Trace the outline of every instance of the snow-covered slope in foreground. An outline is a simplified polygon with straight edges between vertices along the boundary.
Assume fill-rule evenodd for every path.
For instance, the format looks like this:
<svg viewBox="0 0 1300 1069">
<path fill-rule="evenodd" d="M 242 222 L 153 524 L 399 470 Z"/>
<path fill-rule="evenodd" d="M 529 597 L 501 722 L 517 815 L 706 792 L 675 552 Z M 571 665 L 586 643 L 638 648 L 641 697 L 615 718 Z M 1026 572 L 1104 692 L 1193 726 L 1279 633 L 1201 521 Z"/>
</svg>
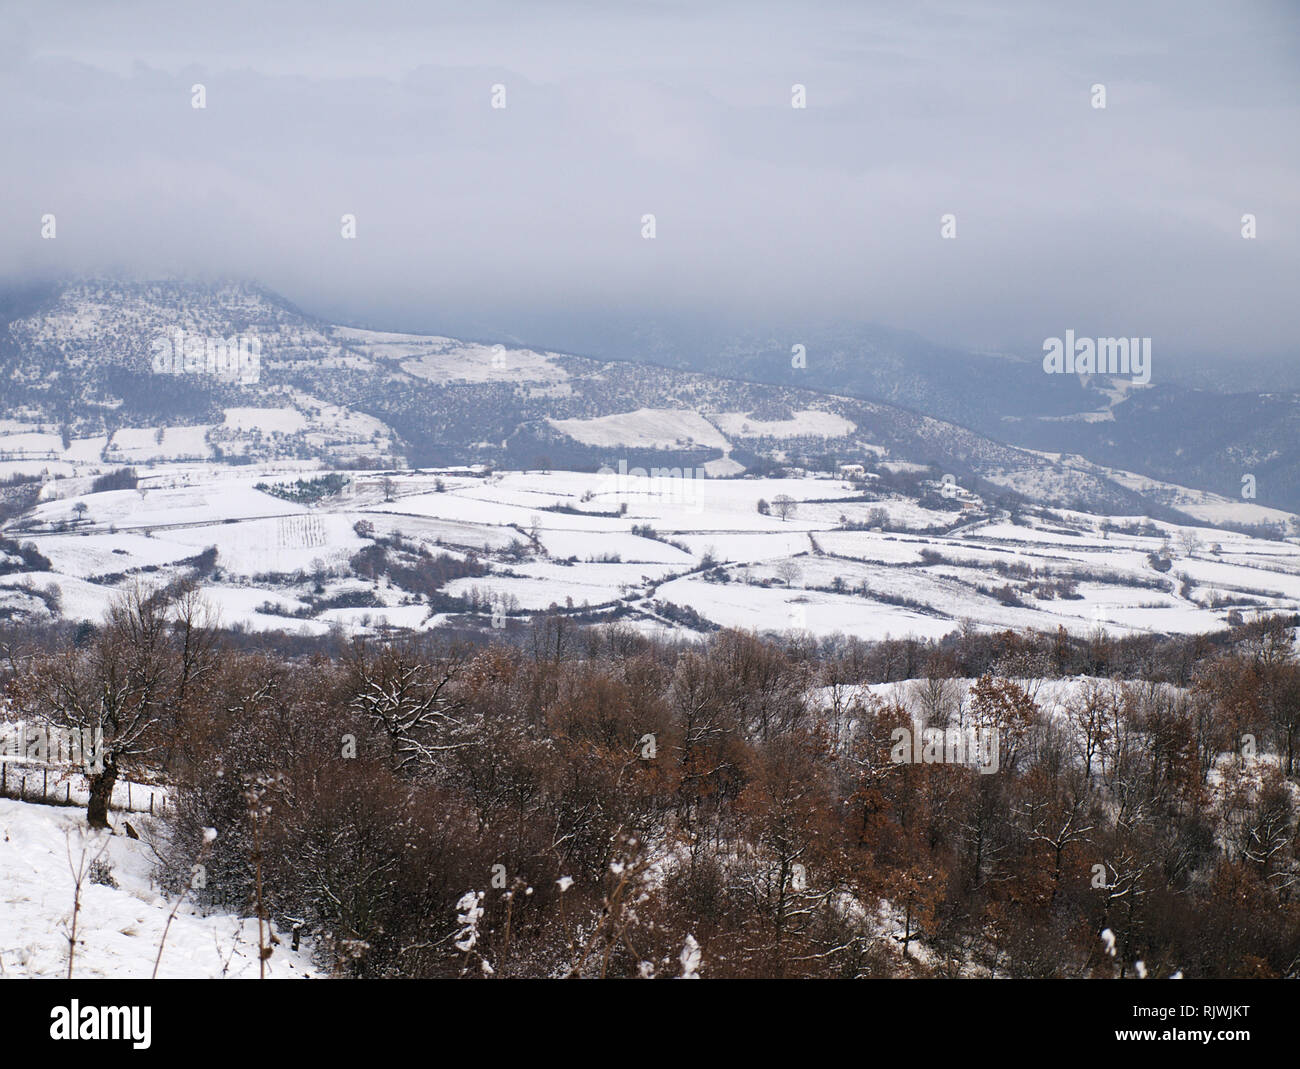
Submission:
<svg viewBox="0 0 1300 1069">
<path fill-rule="evenodd" d="M 84 846 L 86 867 L 104 844 L 105 833 L 87 834 L 83 811 L 0 799 L 0 975 L 7 977 L 66 977 L 68 962 L 68 927 L 72 916 L 75 886 L 70 866 L 80 863 Z M 110 835 L 103 859 L 111 864 L 115 888 L 83 880 L 73 972 L 75 978 L 148 978 L 152 973 L 161 938 L 174 901 L 153 886 L 151 852 L 145 842 Z M 185 901 L 170 924 L 158 973 L 159 978 L 258 977 L 257 922 L 224 914 L 204 915 Z M 280 978 L 317 976 L 305 952 L 292 952 L 284 938 L 267 963 L 267 975 Z"/>
</svg>

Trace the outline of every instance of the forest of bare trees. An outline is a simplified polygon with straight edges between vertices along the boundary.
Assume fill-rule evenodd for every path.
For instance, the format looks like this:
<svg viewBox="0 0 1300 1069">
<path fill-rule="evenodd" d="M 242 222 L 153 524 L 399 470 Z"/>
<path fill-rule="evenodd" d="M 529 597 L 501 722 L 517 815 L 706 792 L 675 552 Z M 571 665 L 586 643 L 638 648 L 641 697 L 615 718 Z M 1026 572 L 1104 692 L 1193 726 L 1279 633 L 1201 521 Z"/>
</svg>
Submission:
<svg viewBox="0 0 1300 1069">
<path fill-rule="evenodd" d="M 90 777 L 89 823 L 114 823 L 109 801 L 117 777 L 170 785 L 175 811 L 150 829 L 162 884 L 207 906 L 263 916 L 278 933 L 298 932 L 324 967 L 340 976 L 661 976 L 695 972 L 707 977 L 1084 976 L 1295 977 L 1300 974 L 1299 675 L 1292 619 L 1261 618 L 1223 635 L 1178 639 L 960 632 L 943 642 L 824 640 L 723 631 L 705 643 L 663 642 L 614 626 L 584 628 L 553 614 L 491 642 L 464 637 L 334 638 L 268 649 L 214 627 L 197 588 L 137 588 L 97 627 L 6 634 L 9 715 L 103 733 L 103 769 Z M 937 728 L 980 726 L 998 733 L 998 769 L 897 760 L 895 731 L 920 719 Z"/>
</svg>

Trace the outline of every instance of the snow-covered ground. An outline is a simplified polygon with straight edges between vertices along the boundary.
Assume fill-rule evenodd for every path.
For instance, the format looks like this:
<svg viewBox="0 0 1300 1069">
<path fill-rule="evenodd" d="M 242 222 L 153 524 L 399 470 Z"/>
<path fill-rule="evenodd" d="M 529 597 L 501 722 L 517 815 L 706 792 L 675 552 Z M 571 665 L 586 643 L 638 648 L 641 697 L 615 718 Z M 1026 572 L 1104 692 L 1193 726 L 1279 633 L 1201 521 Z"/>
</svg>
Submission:
<svg viewBox="0 0 1300 1069">
<path fill-rule="evenodd" d="M 707 447 L 726 449 L 729 445 L 728 440 L 702 416 L 692 411 L 677 409 L 640 409 L 635 411 L 586 419 L 549 420 L 551 426 L 583 444 L 598 446 L 622 446 L 642 448 Z"/>
<path fill-rule="evenodd" d="M 863 486 L 828 474 L 788 478 L 713 478 L 702 472 L 483 472 L 464 468 L 444 471 L 344 472 L 341 491 L 315 499 L 286 500 L 292 481 L 321 475 L 284 462 L 236 466 L 168 462 L 140 466 L 140 489 L 91 492 L 91 478 L 79 475 L 49 482 L 34 509 L 6 525 L 6 537 L 31 545 L 52 563 L 47 572 L 14 558 L 0 578 L 0 610 L 96 620 L 123 585 L 184 575 L 200 553 L 215 548 L 217 567 L 204 586 L 225 624 L 319 634 L 329 629 L 429 628 L 456 617 L 455 606 L 429 603 L 427 588 L 402 588 L 400 577 L 354 573 L 353 557 L 382 540 L 391 557 L 398 537 L 410 570 L 434 560 L 472 561 L 488 573 L 446 578 L 440 595 L 506 608 L 515 614 L 546 609 L 621 608 L 623 620 L 652 632 L 670 625 L 664 601 L 720 626 L 870 637 L 940 636 L 966 623 L 979 627 L 1190 633 L 1221 629 L 1235 613 L 1300 610 L 1300 545 L 1220 530 L 1074 512 L 1027 509 L 1017 520 L 970 495 L 944 498 L 937 482 L 923 501 L 891 493 L 863 493 Z M 270 433 L 295 423 L 292 409 L 229 409 L 229 423 Z M 701 428 L 658 422 L 647 412 L 616 430 L 675 438 Z M 825 413 L 795 413 L 811 434 Z M 584 420 L 580 433 L 594 435 L 607 424 Z"/>
<path fill-rule="evenodd" d="M 153 881 L 153 856 L 146 841 L 86 830 L 83 810 L 0 799 L 0 975 L 7 977 L 66 977 L 75 885 L 71 868 L 88 865 L 101 852 L 117 887 L 82 880 L 73 978 L 150 978 L 175 897 L 164 895 Z M 259 974 L 256 920 L 215 913 L 207 915 L 183 900 L 167 932 L 157 976 L 161 978 L 255 977 Z M 266 966 L 269 977 L 313 977 L 318 975 L 305 950 L 293 952 L 284 934 Z M 132 823 L 144 829 L 148 817 L 131 817 Z"/>
</svg>

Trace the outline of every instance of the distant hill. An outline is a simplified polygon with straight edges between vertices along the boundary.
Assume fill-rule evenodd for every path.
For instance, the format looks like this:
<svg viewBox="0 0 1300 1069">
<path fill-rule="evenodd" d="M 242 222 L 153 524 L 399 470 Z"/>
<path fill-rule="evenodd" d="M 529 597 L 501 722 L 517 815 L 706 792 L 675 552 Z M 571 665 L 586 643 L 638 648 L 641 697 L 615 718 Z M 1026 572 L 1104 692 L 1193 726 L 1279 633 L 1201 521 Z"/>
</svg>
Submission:
<svg viewBox="0 0 1300 1069">
<path fill-rule="evenodd" d="M 939 345 L 910 333 L 869 325 L 793 326 L 785 330 L 739 330 L 713 324 L 633 323 L 552 329 L 544 335 L 572 340 L 582 351 L 783 385 L 792 385 L 898 405 L 965 426 L 1001 442 L 1045 451 L 1079 453 L 1096 462 L 1240 499 L 1241 477 L 1255 475 L 1257 503 L 1300 512 L 1300 359 L 1234 357 L 1218 364 L 1167 362 L 1156 344 L 1151 385 L 1133 390 L 1123 378 L 1043 374 L 1040 353 L 994 355 Z M 807 366 L 791 367 L 791 345 L 804 346 Z"/>
<path fill-rule="evenodd" d="M 98 450 L 106 462 L 202 459 L 242 463 L 279 458 L 318 460 L 330 466 L 489 464 L 508 467 L 589 470 L 609 466 L 711 466 L 710 473 L 761 472 L 782 464 L 832 470 L 840 463 L 909 462 L 951 476 L 961 486 L 1091 511 L 1178 518 L 1169 498 L 1104 470 L 1011 445 L 960 421 L 988 408 L 1012 380 L 1038 404 L 1048 405 L 1051 391 L 1020 367 L 1000 357 L 983 357 L 961 377 L 943 376 L 956 358 L 952 352 L 883 336 L 855 355 L 852 338 L 815 343 L 806 373 L 791 371 L 788 347 L 765 362 L 718 357 L 716 374 L 624 360 L 605 360 L 427 335 L 388 333 L 333 325 L 311 317 L 260 285 L 170 282 L 76 282 L 15 295 L 3 306 L 11 317 L 0 332 L 0 407 L 8 424 L 0 448 L 6 459 L 58 459 L 64 450 Z M 1038 419 L 1015 425 L 1018 437 L 1040 450 L 1077 452 L 1130 471 L 1129 454 L 1155 472 L 1162 442 L 1178 436 L 1177 416 L 1158 417 L 1160 392 L 1151 391 L 1118 403 L 1108 451 L 1088 436 L 1100 424 Z M 241 345 L 256 348 L 256 374 L 226 373 L 224 349 Z M 1077 384 L 1051 403 L 1068 410 L 1109 395 Z M 1262 460 L 1262 449 L 1248 454 L 1263 472 L 1288 472 L 1299 460 L 1280 450 Z M 1227 445 L 1208 435 L 1200 441 L 1200 468 L 1208 474 Z M 1128 405 L 1160 435 L 1142 443 Z M 188 345 L 196 349 L 159 370 L 159 354 Z M 1246 402 L 1220 427 L 1234 427 L 1250 421 Z M 899 404 L 850 395 L 886 390 Z M 786 381 L 742 381 L 737 375 L 777 379 L 778 354 Z M 948 420 L 920 413 L 919 406 L 951 414 Z"/>
</svg>

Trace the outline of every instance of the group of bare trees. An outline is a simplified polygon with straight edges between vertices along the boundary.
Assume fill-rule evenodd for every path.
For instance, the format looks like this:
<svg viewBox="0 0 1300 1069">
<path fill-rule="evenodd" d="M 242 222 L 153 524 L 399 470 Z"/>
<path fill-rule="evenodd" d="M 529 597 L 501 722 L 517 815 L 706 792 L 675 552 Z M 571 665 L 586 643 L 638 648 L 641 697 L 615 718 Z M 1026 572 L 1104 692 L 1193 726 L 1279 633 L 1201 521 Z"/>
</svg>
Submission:
<svg viewBox="0 0 1300 1069">
<path fill-rule="evenodd" d="M 8 691 L 11 707 L 59 729 L 73 731 L 94 744 L 86 756 L 95 769 L 89 775 L 88 821 L 92 827 L 106 827 L 114 785 L 125 768 L 170 767 L 177 756 L 175 748 L 187 739 L 187 719 L 216 663 L 216 618 L 193 586 L 152 589 L 137 585 L 112 605 L 104 623 L 82 642 L 27 656 L 10 644 Z"/>
<path fill-rule="evenodd" d="M 1078 679 L 1062 692 L 1058 665 L 1099 654 L 1056 636 L 964 636 L 954 645 L 890 650 L 849 643 L 832 647 L 724 630 L 705 644 L 666 644 L 617 627 L 581 629 L 560 615 L 540 618 L 522 642 L 459 646 L 430 635 L 391 641 L 356 639 L 288 656 L 226 644 L 193 589 L 136 590 L 67 648 L 11 648 L 7 685 L 12 709 L 62 725 L 103 730 L 103 770 L 91 775 L 90 823 L 105 825 L 115 777 L 148 775 L 173 784 L 178 806 L 166 829 L 164 880 L 208 902 L 307 933 L 322 963 L 345 976 L 672 976 L 686 966 L 714 976 L 1118 975 L 1142 963 L 1147 975 L 1294 976 L 1300 971 L 1296 778 L 1300 675 L 1288 622 L 1264 620 L 1146 672 Z M 895 738 L 914 723 L 998 733 L 996 772 L 958 763 L 897 761 Z M 894 654 L 913 660 L 910 687 L 872 694 Z M 203 854 L 205 881 L 190 883 L 194 857 Z M 1098 936 L 1106 928 L 1116 941 L 1112 958 Z M 1047 700 L 1049 677 L 1065 698 Z"/>
</svg>

